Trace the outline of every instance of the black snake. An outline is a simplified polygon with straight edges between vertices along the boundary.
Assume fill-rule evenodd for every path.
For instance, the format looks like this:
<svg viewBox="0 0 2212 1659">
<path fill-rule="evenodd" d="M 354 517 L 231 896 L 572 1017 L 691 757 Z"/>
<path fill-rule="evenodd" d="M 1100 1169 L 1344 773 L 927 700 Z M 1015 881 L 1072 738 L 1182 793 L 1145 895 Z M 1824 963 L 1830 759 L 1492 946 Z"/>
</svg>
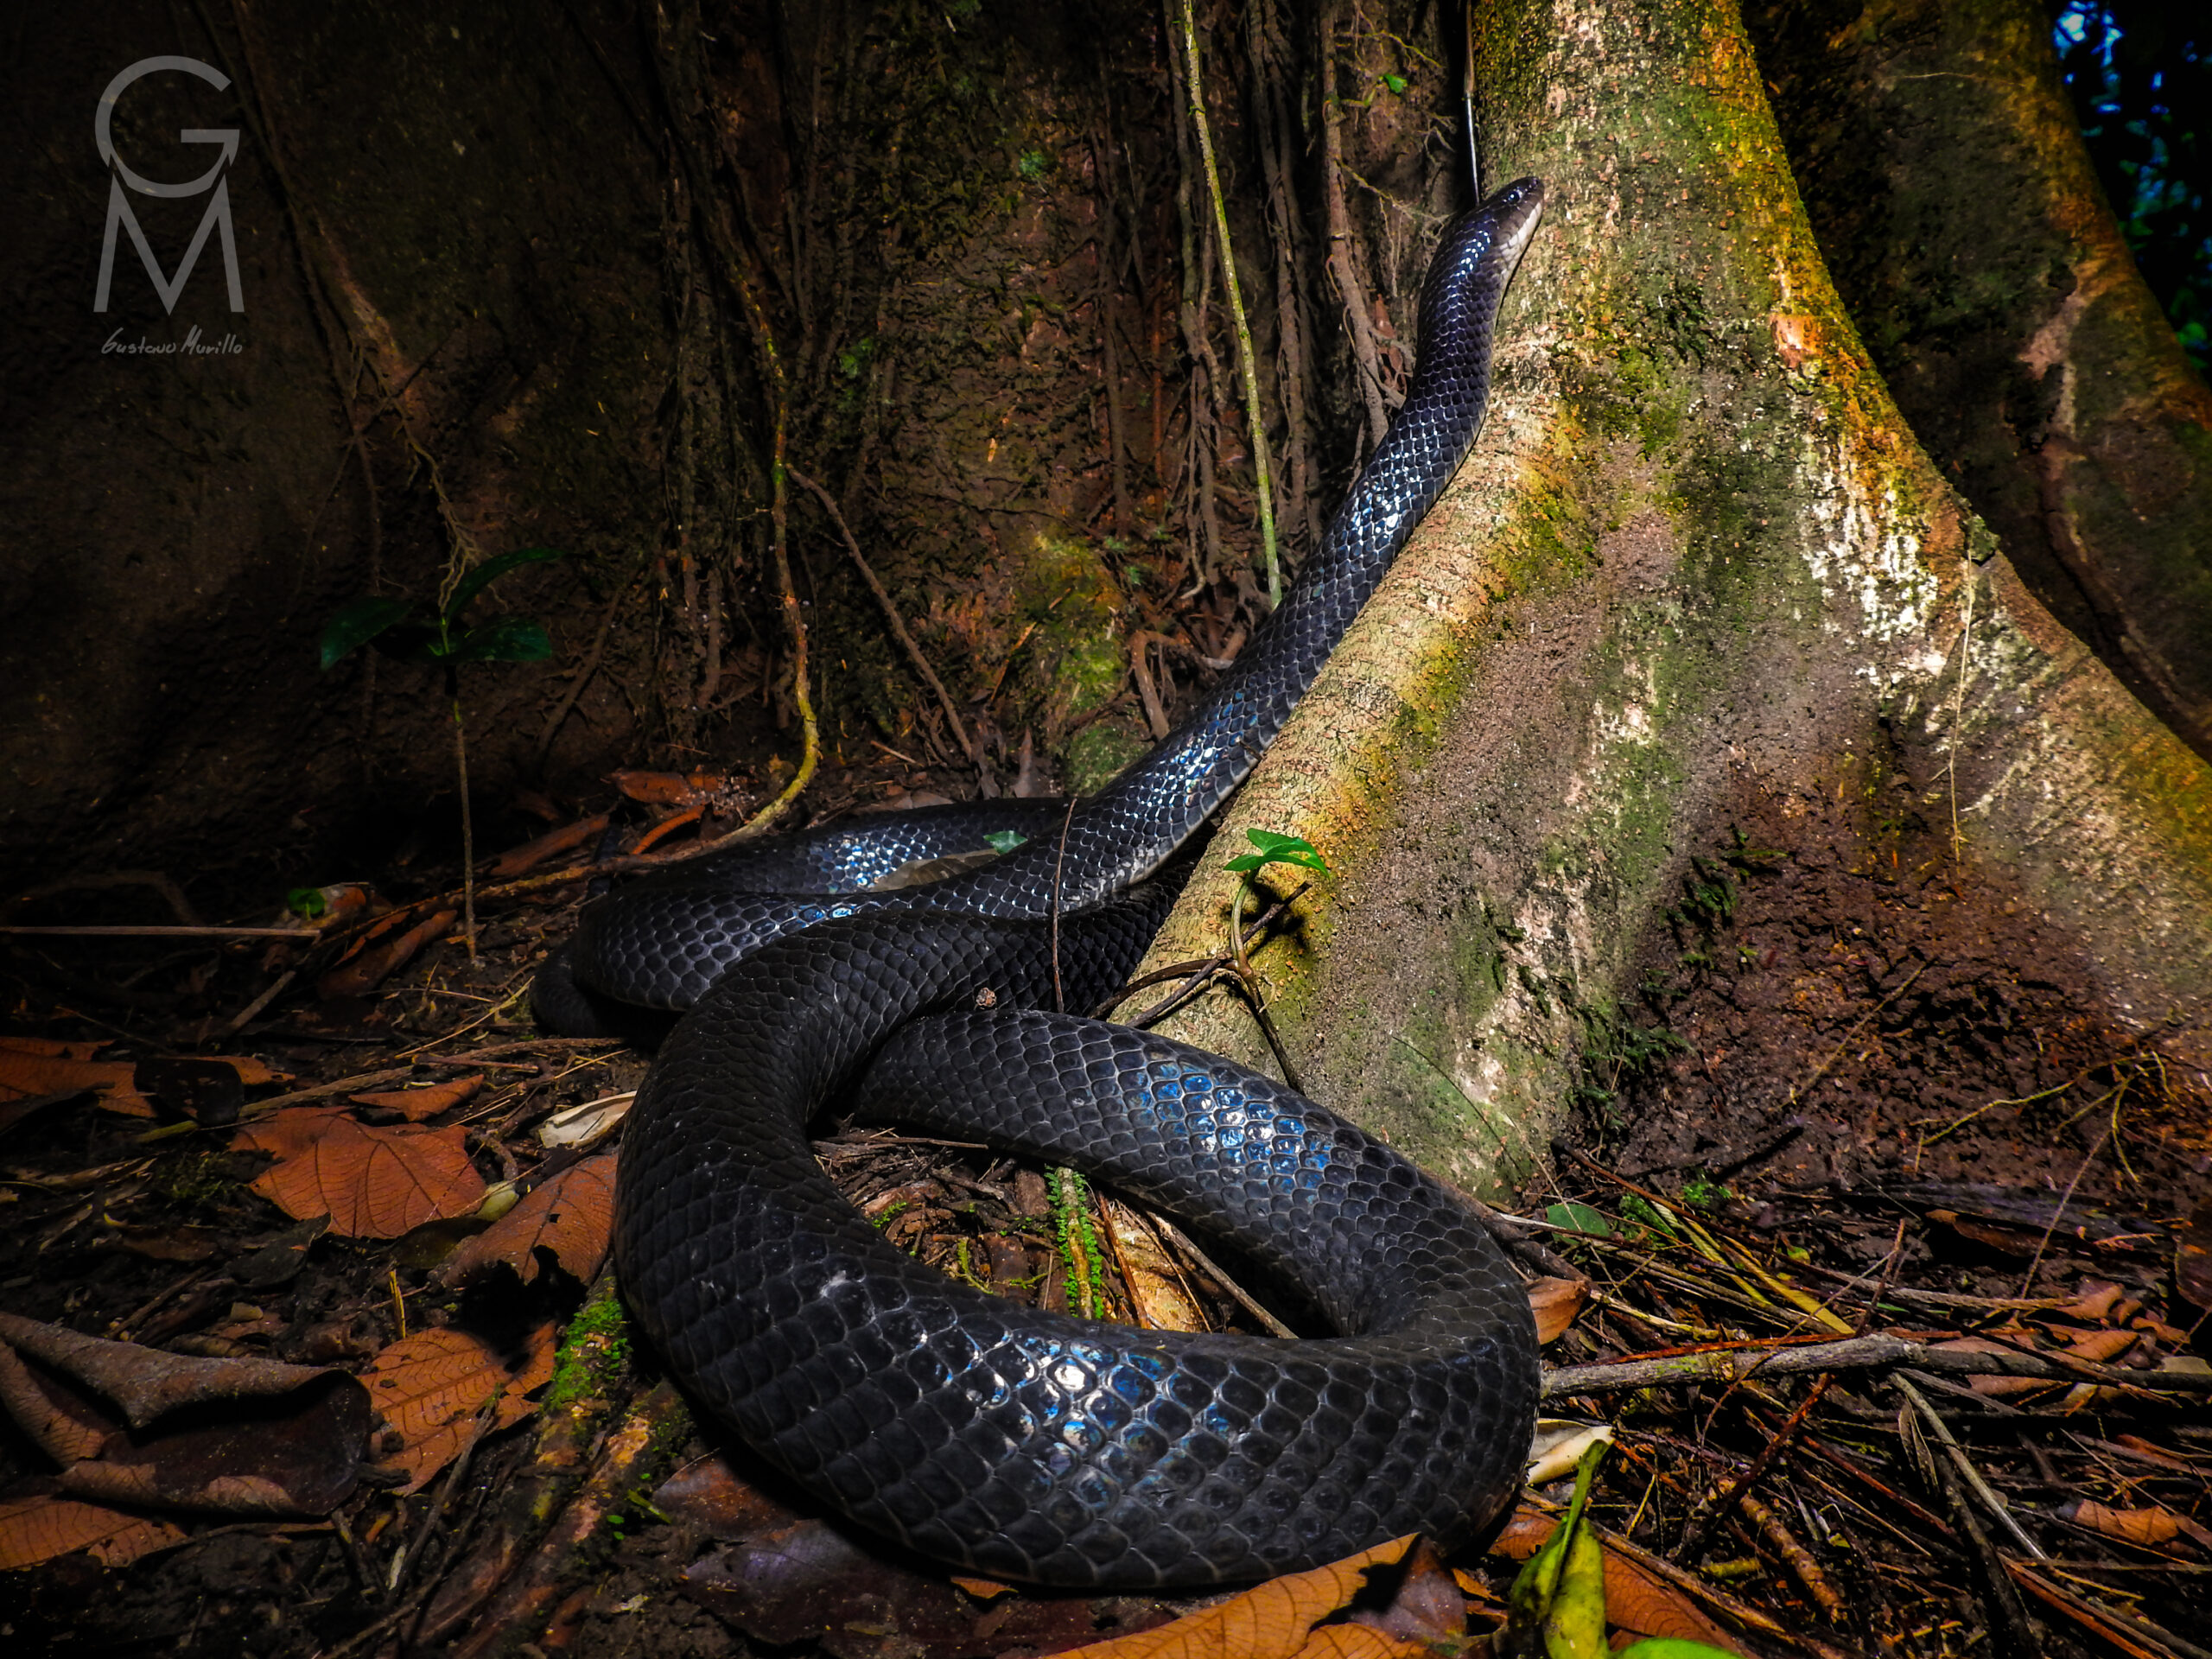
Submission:
<svg viewBox="0 0 2212 1659">
<path fill-rule="evenodd" d="M 687 1013 L 662 1048 L 626 1124 L 618 1183 L 617 1265 L 632 1312 L 693 1395 L 776 1466 L 855 1521 L 939 1559 L 1001 1578 L 1102 1587 L 1186 1585 L 1260 1578 L 1319 1563 L 1410 1530 L 1455 1540 L 1488 1522 L 1515 1488 L 1529 1443 L 1539 1376 L 1533 1322 L 1521 1284 L 1465 1206 L 1405 1160 L 1302 1096 L 1225 1060 L 1133 1030 L 1034 1010 L 1091 1005 L 1133 969 L 1173 895 L 1151 878 L 1248 773 L 1470 448 L 1484 413 L 1496 311 L 1541 208 L 1541 185 L 1520 180 L 1446 228 L 1421 296 L 1418 365 L 1404 405 L 1285 602 L 1198 710 L 1147 756 L 1064 820 L 1058 804 L 977 804 L 892 825 L 819 832 L 660 872 L 595 903 L 538 986 L 540 1014 L 573 1030 L 611 1001 Z M 952 1282 L 893 1247 L 835 1191 L 804 1136 L 812 1113 L 860 1087 L 868 1110 L 1086 1170 L 1203 1226 L 1302 1284 L 1343 1337 L 1306 1341 L 1144 1331 L 1044 1313 Z M 995 827 L 1029 835 L 1014 852 L 931 884 L 885 891 L 869 884 L 906 861 L 974 848 Z"/>
</svg>

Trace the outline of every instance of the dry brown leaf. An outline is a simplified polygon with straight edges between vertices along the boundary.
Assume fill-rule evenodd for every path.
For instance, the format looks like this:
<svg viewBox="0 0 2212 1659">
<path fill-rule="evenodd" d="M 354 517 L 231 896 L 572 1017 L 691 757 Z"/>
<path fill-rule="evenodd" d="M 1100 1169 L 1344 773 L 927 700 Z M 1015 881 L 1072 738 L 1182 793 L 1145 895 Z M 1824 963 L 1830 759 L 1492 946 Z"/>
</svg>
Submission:
<svg viewBox="0 0 2212 1659">
<path fill-rule="evenodd" d="M 550 831 L 504 853 L 494 861 L 487 874 L 489 879 L 504 881 L 579 845 L 605 830 L 611 815 L 603 813 Z"/>
<path fill-rule="evenodd" d="M 1527 1287 L 1541 1344 L 1551 1343 L 1571 1326 L 1588 1300 L 1590 1287 L 1586 1279 L 1545 1277 L 1532 1281 Z"/>
<path fill-rule="evenodd" d="M 35 1373 L 10 1345 L 0 1344 L 0 1407 L 55 1465 L 62 1467 L 99 1454 L 118 1427 L 108 1420 L 93 1402 L 51 1373 Z"/>
<path fill-rule="evenodd" d="M 176 1526 L 92 1503 L 48 1496 L 0 1501 L 0 1571 L 13 1571 L 78 1551 L 88 1553 L 105 1567 L 119 1567 L 153 1552 L 183 1541 L 188 1534 Z"/>
<path fill-rule="evenodd" d="M 1161 1249 L 1151 1229 L 1142 1224 L 1134 1212 L 1110 1198 L 1102 1198 L 1101 1211 L 1111 1232 L 1116 1262 L 1125 1269 L 1125 1281 L 1140 1322 L 1149 1329 L 1201 1332 L 1211 1328 L 1180 1281 L 1175 1265 Z"/>
<path fill-rule="evenodd" d="M 2156 1505 L 2139 1509 L 2119 1510 L 2084 1498 L 2060 1509 L 2060 1516 L 2075 1525 L 2139 1547 L 2154 1548 L 2183 1536 L 2202 1546 L 2212 1548 L 2212 1532 L 2188 1517 Z"/>
<path fill-rule="evenodd" d="M 249 1397 L 286 1394 L 334 1375 L 328 1367 L 296 1365 L 256 1357 L 219 1359 L 175 1354 L 136 1343 L 101 1338 L 15 1315 L 0 1313 L 0 1340 L 91 1389 L 122 1409 L 127 1423 L 141 1430 L 171 1411 Z"/>
<path fill-rule="evenodd" d="M 610 779 L 626 798 L 646 804 L 682 806 L 694 804 L 719 786 L 725 786 L 728 779 L 702 770 L 689 774 L 639 770 L 620 770 L 610 774 Z"/>
<path fill-rule="evenodd" d="M 0 1034 L 0 1054 L 15 1053 L 33 1056 L 91 1060 L 105 1045 L 105 1039 L 68 1040 L 28 1035 Z"/>
<path fill-rule="evenodd" d="M 1367 1568 L 1399 1562 L 1414 1538 L 1408 1535 L 1338 1562 L 1274 1580 L 1241 1595 L 1160 1627 L 1076 1649 L 1071 1659 L 1300 1659 L 1327 1654 L 1394 1656 L 1427 1653 L 1426 1648 L 1394 1643 L 1382 1633 L 1363 1626 L 1333 1626 L 1325 1637 L 1313 1627 L 1345 1607 L 1364 1587 Z M 1347 1637 L 1353 1645 L 1338 1645 Z"/>
<path fill-rule="evenodd" d="M 2139 1333 L 2130 1330 L 2101 1330 L 2084 1333 L 2070 1341 L 2067 1351 L 2071 1357 L 2100 1363 L 2110 1363 L 2134 1346 L 2139 1338 Z"/>
<path fill-rule="evenodd" d="M 466 1131 L 459 1126 L 438 1130 L 415 1124 L 373 1127 L 358 1122 L 343 1105 L 288 1109 L 239 1133 L 231 1148 L 271 1153 L 279 1161 L 251 1181 L 251 1187 L 298 1220 L 328 1215 L 332 1233 L 353 1237 L 394 1238 L 427 1222 L 465 1216 L 480 1205 L 486 1188 L 466 1149 Z"/>
<path fill-rule="evenodd" d="M 467 1101 L 480 1090 L 486 1079 L 482 1073 L 423 1087 L 385 1092 L 358 1094 L 348 1097 L 356 1103 L 398 1113 L 410 1122 L 422 1122 Z"/>
<path fill-rule="evenodd" d="M 385 936 L 376 943 L 366 945 L 351 959 L 321 977 L 317 985 L 318 996 L 326 1001 L 341 997 L 364 995 L 407 962 L 423 946 L 443 933 L 459 918 L 456 911 L 442 910 L 403 932 Z"/>
<path fill-rule="evenodd" d="M 2111 1318 L 2114 1308 L 2123 1299 L 2123 1291 L 2118 1284 L 2085 1278 L 2078 1284 L 2075 1300 L 2063 1306 L 2052 1310 L 2048 1317 L 2074 1320 L 2084 1324 L 2102 1324 Z"/>
<path fill-rule="evenodd" d="M 1972 1389 L 1988 1397 L 1999 1397 L 2031 1393 L 2055 1386 L 2049 1379 L 1996 1375 L 1970 1376 L 1965 1380 Z M 1967 1337 L 1933 1344 L 1936 1350 L 1955 1352 L 1999 1355 L 2018 1355 L 2022 1350 L 2018 1346 L 1982 1338 Z"/>
<path fill-rule="evenodd" d="M 102 1106 L 133 1116 L 152 1116 L 154 1109 L 135 1085 L 135 1062 L 95 1060 L 90 1057 L 100 1044 L 37 1043 L 35 1039 L 15 1039 L 0 1046 L 0 1100 L 86 1091 L 99 1095 Z"/>
<path fill-rule="evenodd" d="M 510 1365 L 480 1338 L 452 1327 L 426 1331 L 386 1346 L 361 1378 L 387 1424 L 402 1436 L 402 1449 L 391 1459 L 410 1477 L 399 1495 L 416 1493 L 460 1452 L 487 1400 L 499 1396 L 488 1429 L 494 1432 L 522 1420 L 536 1409 L 524 1396 L 551 1379 L 555 1358 L 553 1327 L 549 1323 L 532 1333 L 522 1355 Z"/>
<path fill-rule="evenodd" d="M 512 1267 L 525 1284 L 534 1281 L 541 1269 L 540 1250 L 550 1252 L 562 1268 L 582 1283 L 589 1283 L 604 1262 L 611 1239 L 617 1151 L 609 1150 L 581 1161 L 538 1185 L 489 1229 L 465 1242 L 439 1272 L 441 1283 L 461 1283 L 502 1261 Z"/>
</svg>

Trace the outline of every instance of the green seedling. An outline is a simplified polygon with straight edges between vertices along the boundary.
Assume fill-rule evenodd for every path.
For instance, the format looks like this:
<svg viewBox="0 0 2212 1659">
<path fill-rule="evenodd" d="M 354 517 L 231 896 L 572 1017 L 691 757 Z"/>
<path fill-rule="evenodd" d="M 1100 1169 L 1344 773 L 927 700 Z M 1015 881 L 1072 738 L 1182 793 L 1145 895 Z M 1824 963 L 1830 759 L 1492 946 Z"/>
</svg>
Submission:
<svg viewBox="0 0 2212 1659">
<path fill-rule="evenodd" d="M 557 550 L 540 547 L 514 550 L 485 561 L 453 579 L 429 620 L 418 619 L 408 600 L 367 595 L 343 607 L 326 622 L 319 644 L 321 666 L 326 671 L 364 645 L 373 644 L 379 652 L 399 660 L 441 665 L 454 726 L 463 842 L 464 935 L 471 957 L 475 956 L 473 823 L 469 797 L 465 728 L 459 690 L 459 665 L 464 663 L 533 662 L 550 659 L 553 646 L 543 625 L 531 619 L 502 613 L 470 626 L 465 620 L 468 608 L 492 582 L 524 564 L 558 561 L 566 556 Z"/>
</svg>

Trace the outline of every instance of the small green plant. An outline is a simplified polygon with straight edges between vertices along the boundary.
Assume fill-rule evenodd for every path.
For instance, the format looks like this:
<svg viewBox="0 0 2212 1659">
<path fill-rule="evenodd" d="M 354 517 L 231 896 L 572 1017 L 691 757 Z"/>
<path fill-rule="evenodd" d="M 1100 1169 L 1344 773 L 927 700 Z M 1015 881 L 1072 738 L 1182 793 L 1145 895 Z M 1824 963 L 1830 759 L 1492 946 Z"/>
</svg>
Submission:
<svg viewBox="0 0 2212 1659">
<path fill-rule="evenodd" d="M 1026 843 L 1029 838 L 1019 832 L 1009 829 L 988 832 L 983 838 L 988 845 L 995 851 L 1002 855 L 1012 852 Z"/>
<path fill-rule="evenodd" d="M 1255 850 L 1229 860 L 1223 868 L 1243 877 L 1228 910 L 1227 938 L 1232 969 L 1243 985 L 1255 1017 L 1291 1088 L 1303 1092 L 1302 1084 L 1267 1011 L 1262 985 L 1248 957 L 1243 924 L 1248 902 L 1259 895 L 1255 879 L 1262 871 L 1277 863 L 1310 870 L 1325 876 L 1330 873 L 1325 856 L 1303 837 L 1251 828 L 1245 832 Z"/>
<path fill-rule="evenodd" d="M 1058 1244 L 1066 1270 L 1069 1300 L 1075 1311 L 1087 1318 L 1103 1319 L 1107 1312 L 1098 1272 L 1104 1253 L 1090 1214 L 1089 1185 L 1083 1176 L 1072 1169 L 1057 1168 L 1047 1171 L 1046 1180 Z"/>
<path fill-rule="evenodd" d="M 475 956 L 473 823 L 469 796 L 465 726 L 460 696 L 459 666 L 465 663 L 545 661 L 552 656 L 551 642 L 543 625 L 531 619 L 501 613 L 470 626 L 466 612 L 492 582 L 524 564 L 557 561 L 566 556 L 556 550 L 537 546 L 495 556 L 450 577 L 429 620 L 418 619 L 410 601 L 376 595 L 365 596 L 341 608 L 325 625 L 319 642 L 321 666 L 326 671 L 365 644 L 402 661 L 437 664 L 444 670 L 444 688 L 454 724 L 463 845 L 464 934 L 471 957 Z"/>
</svg>

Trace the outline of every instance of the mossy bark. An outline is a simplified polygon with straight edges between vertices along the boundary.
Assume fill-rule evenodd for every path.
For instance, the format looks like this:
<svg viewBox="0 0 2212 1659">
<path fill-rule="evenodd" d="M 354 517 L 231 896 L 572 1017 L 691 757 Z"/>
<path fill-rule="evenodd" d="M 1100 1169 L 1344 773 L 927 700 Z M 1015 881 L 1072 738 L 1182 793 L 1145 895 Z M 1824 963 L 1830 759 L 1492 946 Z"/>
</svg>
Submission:
<svg viewBox="0 0 2212 1659">
<path fill-rule="evenodd" d="M 1746 11 L 1813 226 L 1873 359 L 1929 453 L 1989 524 L 2029 588 L 2202 754 L 2212 755 L 2212 394 L 2187 360 L 2121 237 L 2074 124 L 2042 8 L 2028 0 L 1766 0 Z"/>
<path fill-rule="evenodd" d="M 1804 215 L 1751 49 L 1733 5 L 1709 1 L 1634 9 L 1571 3 L 1486 8 L 1477 49 L 1490 171 L 1544 176 L 1552 205 L 1504 309 L 1491 423 L 1477 451 L 1233 809 L 1224 842 L 1249 826 L 1296 830 L 1335 865 L 1259 961 L 1313 1090 L 1440 1171 L 1485 1185 L 1538 1160 L 1574 1079 L 1582 1046 L 1622 998 L 1630 963 L 1691 855 L 1726 850 L 1729 800 L 1903 789 L 1925 814 L 1956 813 L 1953 857 L 2024 893 L 2086 948 L 2115 1020 L 2204 1014 L 2212 977 L 2212 776 L 2031 594 L 1899 416 L 1837 296 Z M 1211 855 L 1154 950 L 1160 963 L 1217 948 L 1232 882 Z M 1260 1062 L 1249 1022 L 1224 995 L 1182 1016 L 1176 1034 Z"/>
</svg>

